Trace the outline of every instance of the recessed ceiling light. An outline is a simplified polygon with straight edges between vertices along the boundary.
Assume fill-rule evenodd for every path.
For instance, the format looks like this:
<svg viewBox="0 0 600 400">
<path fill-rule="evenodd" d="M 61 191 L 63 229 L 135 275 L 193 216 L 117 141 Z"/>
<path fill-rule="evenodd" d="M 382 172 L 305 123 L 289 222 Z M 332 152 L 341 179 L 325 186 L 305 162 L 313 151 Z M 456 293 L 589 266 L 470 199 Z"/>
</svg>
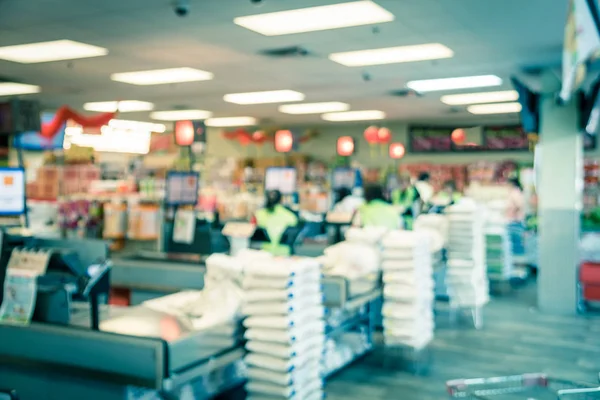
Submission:
<svg viewBox="0 0 600 400">
<path fill-rule="evenodd" d="M 522 109 L 521 103 L 516 102 L 510 103 L 487 104 L 477 105 L 473 105 L 468 107 L 467 109 L 470 113 L 478 115 L 496 114 L 519 113 Z"/>
<path fill-rule="evenodd" d="M 171 111 L 162 111 L 152 112 L 150 115 L 151 118 L 157 120 L 171 121 L 186 120 L 204 120 L 212 116 L 212 112 L 203 110 L 175 110 Z"/>
<path fill-rule="evenodd" d="M 214 118 L 210 118 L 205 121 L 206 125 L 212 127 L 233 127 L 248 126 L 252 126 L 257 124 L 256 118 L 244 116 L 242 117 L 230 117 Z"/>
<path fill-rule="evenodd" d="M 430 44 L 407 46 L 384 48 L 364 50 L 330 54 L 329 59 L 340 64 L 351 67 L 378 65 L 398 63 L 413 62 L 438 59 L 451 58 L 454 54 L 452 50 L 441 44 L 435 43 Z"/>
<path fill-rule="evenodd" d="M 450 95 L 442 96 L 441 101 L 446 104 L 451 105 L 457 105 L 480 104 L 486 103 L 509 102 L 518 100 L 519 96 L 517 91 L 511 90 L 505 91 L 488 92 Z"/>
<path fill-rule="evenodd" d="M 108 54 L 108 50 L 104 48 L 68 40 L 60 40 L 46 42 L 0 47 L 0 59 L 27 64 L 87 58 L 103 56 Z"/>
<path fill-rule="evenodd" d="M 290 90 L 276 90 L 274 91 L 268 91 L 256 92 L 242 93 L 228 94 L 224 96 L 224 101 L 241 105 L 258 104 L 281 103 L 287 102 L 302 101 L 306 97 L 302 93 Z"/>
<path fill-rule="evenodd" d="M 372 1 L 365 0 L 331 5 L 313 7 L 279 12 L 239 17 L 234 19 L 234 23 L 238 25 L 266 36 L 273 36 L 309 32 L 389 22 L 394 20 L 394 15 Z"/>
<path fill-rule="evenodd" d="M 340 102 L 322 102 L 318 103 L 314 103 L 294 104 L 283 105 L 279 107 L 279 111 L 283 113 L 299 115 L 300 114 L 316 114 L 325 113 L 346 111 L 350 108 L 349 104 L 344 103 Z"/>
<path fill-rule="evenodd" d="M 0 82 L 0 96 L 8 96 L 28 94 L 39 93 L 41 90 L 40 86 L 24 84 L 8 82 Z"/>
<path fill-rule="evenodd" d="M 485 87 L 498 86 L 502 84 L 502 79 L 494 75 L 485 75 L 481 76 L 461 77 L 412 81 L 407 83 L 407 87 L 418 92 L 424 92 L 439 91 L 454 90 L 470 88 Z"/>
<path fill-rule="evenodd" d="M 198 81 L 204 81 L 213 79 L 214 75 L 212 73 L 192 68 L 182 67 L 184 68 L 175 68 L 155 70 L 139 71 L 135 72 L 115 73 L 111 75 L 111 79 L 115 81 L 127 83 L 135 85 L 154 85 Z"/>
<path fill-rule="evenodd" d="M 113 119 L 108 124 L 111 128 L 124 130 L 141 131 L 146 131 L 153 132 L 162 133 L 166 131 L 166 126 L 163 124 L 159 124 L 147 122 L 136 121 Z"/>
<path fill-rule="evenodd" d="M 154 104 L 149 102 L 140 101 L 134 100 L 124 100 L 122 101 L 94 102 L 85 103 L 83 107 L 85 110 L 99 112 L 117 112 L 115 111 L 124 112 L 149 111 L 154 110 Z"/>
<path fill-rule="evenodd" d="M 341 122 L 346 121 L 356 121 L 375 120 L 379 120 L 383 119 L 387 116 L 383 111 L 375 110 L 365 110 L 361 111 L 355 111 L 332 113 L 327 113 L 322 115 L 322 119 L 329 121 Z"/>
</svg>

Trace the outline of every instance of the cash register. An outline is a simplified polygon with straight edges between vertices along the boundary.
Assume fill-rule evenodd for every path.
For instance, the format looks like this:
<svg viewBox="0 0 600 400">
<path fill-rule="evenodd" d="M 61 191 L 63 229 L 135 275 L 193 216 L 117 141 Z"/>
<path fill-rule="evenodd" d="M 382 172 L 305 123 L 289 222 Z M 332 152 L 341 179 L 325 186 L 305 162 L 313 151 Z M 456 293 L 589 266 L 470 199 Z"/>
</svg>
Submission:
<svg viewBox="0 0 600 400">
<path fill-rule="evenodd" d="M 107 300 L 110 288 L 110 264 L 108 260 L 108 249 L 104 241 L 98 240 L 51 240 L 4 233 L 1 247 L 0 268 L 0 288 L 4 289 L 4 282 L 10 260 L 14 253 L 25 254 L 42 250 L 48 253 L 48 260 L 46 272 L 37 278 L 37 292 L 35 308 L 33 314 L 33 321 L 53 324 L 68 325 L 70 321 L 72 301 L 89 302 L 90 308 L 91 324 L 90 329 L 99 330 L 99 306 L 104 297 Z M 0 292 L 0 300 L 3 300 L 3 293 Z"/>
</svg>

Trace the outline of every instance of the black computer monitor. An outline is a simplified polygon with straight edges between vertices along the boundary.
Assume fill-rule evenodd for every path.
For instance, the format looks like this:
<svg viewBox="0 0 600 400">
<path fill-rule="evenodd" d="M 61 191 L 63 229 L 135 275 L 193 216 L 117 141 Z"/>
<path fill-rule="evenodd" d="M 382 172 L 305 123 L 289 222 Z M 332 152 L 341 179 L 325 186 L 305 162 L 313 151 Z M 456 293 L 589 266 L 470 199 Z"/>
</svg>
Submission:
<svg viewBox="0 0 600 400">
<path fill-rule="evenodd" d="M 332 173 L 331 186 L 333 190 L 336 190 L 344 188 L 351 190 L 355 187 L 356 181 L 356 170 L 352 168 L 339 167 L 334 169 Z"/>
<path fill-rule="evenodd" d="M 278 190 L 284 195 L 291 195 L 297 192 L 297 170 L 293 167 L 271 167 L 266 170 L 265 177 L 265 191 Z"/>
<path fill-rule="evenodd" d="M 19 216 L 25 214 L 25 172 L 23 168 L 2 167 L 0 170 L 0 216 Z"/>
</svg>

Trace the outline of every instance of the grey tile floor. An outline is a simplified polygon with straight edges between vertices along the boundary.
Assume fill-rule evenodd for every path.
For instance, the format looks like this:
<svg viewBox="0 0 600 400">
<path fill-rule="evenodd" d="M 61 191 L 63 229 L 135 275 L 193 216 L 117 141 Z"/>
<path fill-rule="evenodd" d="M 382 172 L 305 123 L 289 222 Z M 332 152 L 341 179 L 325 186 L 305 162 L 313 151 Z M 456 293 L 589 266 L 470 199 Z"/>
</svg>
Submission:
<svg viewBox="0 0 600 400">
<path fill-rule="evenodd" d="M 498 376 L 536 372 L 543 372 L 553 377 L 581 381 L 596 382 L 600 368 L 600 316 L 555 316 L 539 313 L 535 307 L 535 285 L 531 284 L 503 296 L 494 298 L 484 311 L 484 328 L 478 331 L 472 328 L 466 320 L 456 326 L 450 326 L 442 303 L 436 317 L 436 336 L 431 349 L 432 358 L 429 375 L 415 376 L 409 373 L 383 367 L 380 358 L 375 354 L 365 358 L 332 378 L 327 385 L 327 399 L 332 400 L 352 399 L 371 400 L 431 400 L 446 399 L 445 382 L 450 379 Z"/>
</svg>

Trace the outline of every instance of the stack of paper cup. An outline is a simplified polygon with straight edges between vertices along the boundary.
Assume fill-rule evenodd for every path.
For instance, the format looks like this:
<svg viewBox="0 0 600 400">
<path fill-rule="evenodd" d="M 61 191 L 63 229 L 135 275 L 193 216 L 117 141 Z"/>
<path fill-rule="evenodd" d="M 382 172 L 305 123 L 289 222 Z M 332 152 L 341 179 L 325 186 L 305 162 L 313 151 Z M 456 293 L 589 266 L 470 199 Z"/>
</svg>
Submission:
<svg viewBox="0 0 600 400">
<path fill-rule="evenodd" d="M 452 308 L 473 307 L 479 307 L 485 305 L 489 300 L 489 284 L 486 273 L 486 256 L 484 226 L 485 218 L 482 211 L 476 205 L 459 203 L 461 204 L 447 208 L 449 220 L 449 229 L 448 256 L 446 282 Z"/>
<path fill-rule="evenodd" d="M 320 266 L 316 260 L 304 258 L 274 259 L 267 261 L 258 261 L 247 266 L 243 284 L 245 301 L 242 310 L 246 317 L 244 321 L 247 353 L 245 360 L 248 370 L 248 380 L 246 388 L 250 399 L 296 399 L 317 400 L 323 398 L 322 361 L 325 339 L 324 307 L 322 299 Z"/>
<path fill-rule="evenodd" d="M 426 233 L 411 231 L 392 231 L 383 240 L 383 261 L 382 265 L 384 288 L 383 320 L 385 344 L 389 346 L 400 345 L 419 350 L 427 346 L 433 338 L 433 331 L 434 327 L 433 314 L 434 285 L 429 238 Z"/>
</svg>

